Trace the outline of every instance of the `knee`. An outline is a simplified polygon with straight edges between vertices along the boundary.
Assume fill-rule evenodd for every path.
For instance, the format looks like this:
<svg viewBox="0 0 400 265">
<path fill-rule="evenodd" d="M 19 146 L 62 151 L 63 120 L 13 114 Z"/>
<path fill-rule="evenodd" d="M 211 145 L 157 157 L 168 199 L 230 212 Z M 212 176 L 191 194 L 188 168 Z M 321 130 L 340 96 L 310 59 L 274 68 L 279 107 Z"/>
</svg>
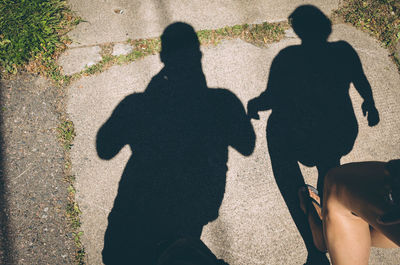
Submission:
<svg viewBox="0 0 400 265">
<path fill-rule="evenodd" d="M 328 171 L 325 177 L 325 185 L 326 183 L 330 184 L 334 184 L 337 183 L 338 179 L 341 174 L 342 169 L 340 168 L 342 167 L 335 167 L 337 168 L 333 168 Z"/>
<path fill-rule="evenodd" d="M 327 201 L 328 199 L 332 200 L 333 199 L 332 197 L 336 194 L 338 186 L 338 169 L 336 168 L 329 170 L 325 177 L 324 182 L 324 186 L 323 190 L 324 194 L 324 201 Z"/>
<path fill-rule="evenodd" d="M 338 218 L 349 217 L 353 218 L 355 217 L 350 210 L 349 203 L 351 204 L 351 198 L 349 195 L 349 184 L 346 180 L 349 176 L 343 168 L 334 168 L 327 173 L 324 186 L 324 191 L 323 210 L 322 215 L 325 220 Z"/>
<path fill-rule="evenodd" d="M 331 215 L 337 211 L 340 206 L 339 195 L 340 191 L 340 174 L 339 169 L 335 168 L 329 171 L 325 177 L 324 188 L 323 211 L 323 217 L 327 217 Z"/>
</svg>

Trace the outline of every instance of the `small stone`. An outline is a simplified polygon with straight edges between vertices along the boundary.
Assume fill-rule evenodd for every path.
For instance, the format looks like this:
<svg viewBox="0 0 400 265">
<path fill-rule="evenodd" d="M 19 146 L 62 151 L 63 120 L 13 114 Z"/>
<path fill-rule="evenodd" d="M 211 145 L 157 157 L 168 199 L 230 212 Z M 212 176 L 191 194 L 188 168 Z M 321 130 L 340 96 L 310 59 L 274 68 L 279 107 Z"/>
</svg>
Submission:
<svg viewBox="0 0 400 265">
<path fill-rule="evenodd" d="M 48 215 L 44 214 L 43 216 L 42 214 L 42 219 L 47 219 Z M 46 229 L 46 231 L 47 231 L 47 230 Z"/>
<path fill-rule="evenodd" d="M 115 56 L 126 55 L 133 51 L 133 47 L 131 45 L 127 44 L 124 44 L 118 43 L 114 45 L 112 55 Z"/>
<path fill-rule="evenodd" d="M 90 67 L 96 64 L 96 63 L 92 61 L 93 62 L 90 62 L 85 66 Z"/>
<path fill-rule="evenodd" d="M 47 207 L 45 207 L 44 210 L 44 212 L 48 212 L 49 208 Z"/>
</svg>

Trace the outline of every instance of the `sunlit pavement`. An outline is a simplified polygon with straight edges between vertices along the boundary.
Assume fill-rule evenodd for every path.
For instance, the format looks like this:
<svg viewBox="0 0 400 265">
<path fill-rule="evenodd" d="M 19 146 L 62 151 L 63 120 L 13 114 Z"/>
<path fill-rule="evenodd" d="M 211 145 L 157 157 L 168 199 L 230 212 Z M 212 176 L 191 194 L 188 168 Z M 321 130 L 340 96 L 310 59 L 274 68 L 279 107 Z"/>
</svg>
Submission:
<svg viewBox="0 0 400 265">
<path fill-rule="evenodd" d="M 260 112 L 261 119 L 252 121 L 256 135 L 256 148 L 250 157 L 244 157 L 233 149 L 229 149 L 228 169 L 224 199 L 217 219 L 204 227 L 202 235 L 203 240 L 217 256 L 232 264 L 303 264 L 306 259 L 305 247 L 276 185 L 272 171 L 265 134 L 266 122 L 270 112 Z M 101 264 L 101 254 L 108 215 L 113 205 L 122 172 L 131 153 L 127 145 L 114 159 L 108 161 L 102 160 L 97 156 L 95 142 L 97 132 L 121 100 L 131 93 L 144 91 L 151 79 L 163 66 L 158 55 L 153 55 L 126 65 L 114 66 L 102 73 L 80 78 L 69 86 L 67 112 L 74 123 L 77 134 L 71 152 L 73 171 L 76 176 L 77 201 L 82 211 L 81 217 L 83 234 L 82 239 L 89 264 Z M 82 46 L 95 46 L 99 44 L 120 42 L 131 39 L 159 36 L 167 25 L 177 20 L 184 21 L 192 25 L 196 30 L 222 27 L 228 25 L 284 20 L 301 3 L 295 4 L 291 1 L 283 1 L 279 5 L 272 1 L 245 1 L 241 4 L 225 1 L 221 3 L 197 4 L 187 1 L 181 6 L 163 0 L 162 4 L 147 3 L 124 5 L 109 0 L 98 3 L 69 1 L 79 14 L 89 21 L 80 24 L 70 35 L 75 41 L 67 52 Z M 400 135 L 400 76 L 388 53 L 375 39 L 347 25 L 334 25 L 330 41 L 345 40 L 354 48 L 361 60 L 365 74 L 370 82 L 381 121 L 376 127 L 369 127 L 361 111 L 362 99 L 352 86 L 350 93 L 359 128 L 359 133 L 352 151 L 341 159 L 342 163 L 357 161 L 379 160 L 383 161 L 399 157 Z M 271 63 L 280 50 L 290 45 L 299 44 L 300 40 L 289 31 L 286 38 L 263 49 L 240 40 L 224 41 L 216 46 L 202 47 L 202 64 L 209 88 L 227 88 L 236 95 L 244 105 L 265 90 Z M 400 257 L 400 250 L 372 249 L 370 264 L 397 265 Z M 301 166 L 306 182 L 316 185 L 316 169 Z M 337 6 L 337 1 L 313 1 L 316 6 L 327 12 Z M 115 9 L 124 10 L 119 14 L 115 13 Z"/>
</svg>

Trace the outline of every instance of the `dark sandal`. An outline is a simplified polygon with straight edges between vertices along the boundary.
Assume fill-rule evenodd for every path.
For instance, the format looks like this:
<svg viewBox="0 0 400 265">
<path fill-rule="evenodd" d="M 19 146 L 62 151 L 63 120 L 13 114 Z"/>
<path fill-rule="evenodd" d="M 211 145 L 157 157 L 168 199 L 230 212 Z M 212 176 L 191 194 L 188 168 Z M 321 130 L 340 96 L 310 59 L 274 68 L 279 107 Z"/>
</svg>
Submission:
<svg viewBox="0 0 400 265">
<path fill-rule="evenodd" d="M 302 204 L 302 205 L 306 208 L 302 209 L 307 217 L 309 214 L 316 215 L 314 218 L 318 218 L 322 223 L 321 216 L 322 208 L 319 202 L 311 196 L 311 194 L 316 195 L 313 197 L 318 197 L 318 190 L 314 187 L 310 185 L 306 184 L 299 189 L 299 196 L 301 196 Z M 318 251 L 320 254 L 324 254 L 327 252 L 326 248 L 325 243 L 321 242 L 324 246 L 324 250 L 322 250 L 317 247 L 316 247 Z M 315 246 L 320 245 L 319 242 L 319 237 L 315 238 L 314 239 L 314 234 L 313 236 L 313 240 L 318 240 L 313 242 Z M 308 264 L 316 264 L 318 263 L 314 263 L 310 260 L 309 260 L 305 263 Z M 319 210 L 318 212 L 317 208 L 318 206 Z M 310 211 L 314 211 L 313 213 Z"/>
<path fill-rule="evenodd" d="M 304 186 L 302 187 L 306 188 L 309 192 L 315 193 L 314 194 L 319 197 L 319 194 L 317 189 L 311 185 L 307 184 Z M 321 210 L 322 208 L 319 202 L 317 201 L 309 195 L 308 194 L 308 199 L 315 203 Z"/>
</svg>

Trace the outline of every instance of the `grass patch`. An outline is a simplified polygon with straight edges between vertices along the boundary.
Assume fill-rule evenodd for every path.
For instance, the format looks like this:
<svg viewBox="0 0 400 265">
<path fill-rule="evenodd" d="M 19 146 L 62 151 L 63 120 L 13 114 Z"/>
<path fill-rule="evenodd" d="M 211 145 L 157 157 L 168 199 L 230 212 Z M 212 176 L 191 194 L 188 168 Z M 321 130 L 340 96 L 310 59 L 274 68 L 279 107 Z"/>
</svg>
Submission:
<svg viewBox="0 0 400 265">
<path fill-rule="evenodd" d="M 0 0 L 0 71 L 4 75 L 17 73 L 19 69 L 26 65 L 30 71 L 44 74 L 56 79 L 58 81 L 62 80 L 62 76 L 54 62 L 58 54 L 64 49 L 69 40 L 65 35 L 73 26 L 79 23 L 80 19 L 74 17 L 68 8 L 65 0 Z"/>
<path fill-rule="evenodd" d="M 70 150 L 73 144 L 72 143 L 75 136 L 74 126 L 72 122 L 67 120 L 63 122 L 62 122 L 58 128 L 57 128 L 59 135 L 59 139 L 61 142 L 63 146 L 66 151 Z"/>
<path fill-rule="evenodd" d="M 68 8 L 65 0 L 0 0 L 0 70 L 3 75 L 14 74 L 21 68 L 25 67 L 28 71 L 46 76 L 53 80 L 59 85 L 64 85 L 83 76 L 99 73 L 116 64 L 123 64 L 131 62 L 149 55 L 159 53 L 161 48 L 160 38 L 130 40 L 126 43 L 133 45 L 133 50 L 130 54 L 122 56 L 111 56 L 112 44 L 106 44 L 102 47 L 104 52 L 102 61 L 97 64 L 87 68 L 83 71 L 71 76 L 63 75 L 61 69 L 56 63 L 56 59 L 66 46 L 69 41 L 65 34 L 82 20 L 75 17 Z M 265 23 L 260 24 L 228 26 L 220 29 L 212 30 L 204 30 L 197 32 L 201 45 L 217 45 L 221 40 L 239 38 L 250 43 L 260 46 L 282 39 L 284 35 L 284 30 L 289 27 L 287 23 Z"/>
<path fill-rule="evenodd" d="M 71 226 L 73 231 L 72 233 L 76 248 L 75 254 L 75 258 L 76 264 L 83 265 L 85 264 L 85 251 L 83 246 L 81 242 L 81 237 L 83 233 L 80 229 L 81 224 L 80 220 L 80 216 L 81 212 L 78 205 L 75 201 L 75 194 L 76 192 L 73 184 L 75 180 L 74 176 L 68 176 L 67 180 L 69 184 L 68 191 L 68 202 L 66 212 L 67 217 L 70 221 Z"/>
<path fill-rule="evenodd" d="M 138 58 L 148 55 L 159 53 L 161 49 L 161 42 L 160 38 L 150 38 L 152 39 L 148 39 L 130 40 L 129 42 L 133 47 L 134 54 L 136 52 L 137 59 Z"/>
<path fill-rule="evenodd" d="M 126 55 L 115 56 L 111 55 L 112 49 L 112 44 L 106 44 L 102 45 L 102 60 L 98 63 L 89 67 L 79 73 L 74 74 L 71 76 L 66 76 L 60 75 L 59 80 L 65 84 L 71 81 L 76 80 L 83 76 L 93 75 L 102 72 L 106 70 L 110 67 L 114 65 L 120 65 L 135 61 L 149 55 L 156 54 L 161 51 L 161 43 L 160 38 L 153 38 L 149 39 L 128 40 L 127 43 L 133 46 L 133 51 Z M 53 80 L 58 81 L 54 79 L 54 77 Z"/>
<path fill-rule="evenodd" d="M 400 40 L 400 0 L 344 0 L 341 8 L 338 9 L 335 13 L 344 19 L 344 21 L 350 23 L 358 28 L 370 33 L 383 43 L 383 45 L 391 51 L 391 56 L 395 61 L 400 71 L 400 58 L 395 56 L 396 46 Z"/>
<path fill-rule="evenodd" d="M 65 166 L 64 171 L 65 180 L 68 184 L 67 192 L 68 192 L 66 212 L 66 215 L 69 221 L 71 227 L 73 239 L 75 244 L 75 260 L 76 264 L 83 265 L 85 264 L 85 252 L 84 247 L 81 242 L 81 237 L 84 233 L 80 230 L 81 226 L 80 217 L 81 212 L 75 198 L 76 191 L 74 186 L 75 180 L 75 176 L 71 174 L 71 162 L 69 154 L 70 148 L 72 147 L 72 143 L 76 134 L 75 133 L 74 126 L 72 122 L 66 119 L 57 128 L 58 133 L 58 137 L 61 143 L 64 148 Z"/>
<path fill-rule="evenodd" d="M 220 29 L 212 30 L 202 30 L 197 32 L 198 38 L 202 45 L 207 45 L 211 44 L 216 45 L 222 40 L 238 38 L 258 46 L 263 46 L 269 43 L 275 42 L 281 40 L 284 36 L 284 31 L 290 26 L 286 23 L 266 23 L 248 25 L 248 24 L 225 27 Z"/>
<path fill-rule="evenodd" d="M 196 32 L 201 45 L 218 45 L 222 40 L 226 40 L 238 38 L 258 46 L 264 46 L 267 44 L 281 40 L 284 36 L 284 31 L 289 28 L 288 23 L 268 23 L 267 22 L 260 24 L 246 25 L 239 25 L 213 30 L 203 30 Z M 160 38 L 151 38 L 149 39 L 128 40 L 127 43 L 131 45 L 133 48 L 132 52 L 127 55 L 115 56 L 111 56 L 112 48 L 112 44 L 106 44 L 102 45 L 102 61 L 80 72 L 69 77 L 55 75 L 63 83 L 78 79 L 82 76 L 92 75 L 103 72 L 113 65 L 120 65 L 132 62 L 150 55 L 158 54 L 161 50 L 161 42 Z"/>
</svg>

